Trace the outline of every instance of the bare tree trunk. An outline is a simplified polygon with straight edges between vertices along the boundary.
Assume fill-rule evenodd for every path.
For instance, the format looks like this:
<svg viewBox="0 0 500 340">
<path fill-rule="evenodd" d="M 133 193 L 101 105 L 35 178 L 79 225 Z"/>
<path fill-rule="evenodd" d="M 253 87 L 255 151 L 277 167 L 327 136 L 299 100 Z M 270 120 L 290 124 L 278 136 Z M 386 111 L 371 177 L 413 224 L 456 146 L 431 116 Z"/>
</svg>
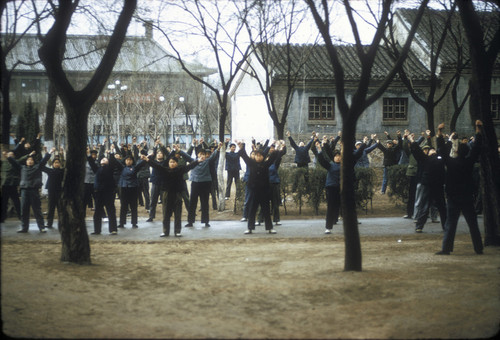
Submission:
<svg viewBox="0 0 500 340">
<path fill-rule="evenodd" d="M 218 211 L 224 211 L 225 209 L 225 204 L 224 175 L 225 163 L 226 155 L 225 144 L 222 145 L 220 152 L 218 166 L 217 171 L 218 189 Z"/>
<path fill-rule="evenodd" d="M 1 144 L 8 146 L 9 144 L 10 131 L 12 114 L 10 108 L 10 85 L 11 75 L 8 71 L 5 63 L 5 59 L 3 55 L 3 50 L 0 46 L 0 52 L 2 56 L 1 65 L 1 83 L 2 105 L 2 129 Z"/>
<path fill-rule="evenodd" d="M 48 96 L 48 100 L 46 109 L 46 113 L 44 129 L 44 135 L 45 143 L 48 143 L 52 145 L 47 145 L 48 148 L 54 146 L 54 120 L 57 98 L 57 93 L 55 87 L 52 83 L 49 83 Z"/>
<path fill-rule="evenodd" d="M 354 152 L 356 125 L 356 121 L 352 122 L 352 119 L 343 120 L 342 135 L 342 156 L 341 179 L 341 200 L 343 223 L 345 242 L 345 256 L 344 271 L 362 271 L 362 256 L 360 239 L 358 225 L 354 184 L 355 180 L 354 163 Z"/>
<path fill-rule="evenodd" d="M 77 193 L 83 193 L 85 166 L 86 161 L 85 152 L 87 141 L 87 123 L 88 113 L 82 112 L 76 110 L 67 113 L 67 128 L 68 130 L 66 171 L 62 196 L 60 202 L 61 213 L 60 217 L 59 230 L 61 234 L 62 246 L 61 261 L 82 264 L 90 264 L 90 248 L 85 219 L 85 208 L 83 202 L 83 195 Z"/>
</svg>

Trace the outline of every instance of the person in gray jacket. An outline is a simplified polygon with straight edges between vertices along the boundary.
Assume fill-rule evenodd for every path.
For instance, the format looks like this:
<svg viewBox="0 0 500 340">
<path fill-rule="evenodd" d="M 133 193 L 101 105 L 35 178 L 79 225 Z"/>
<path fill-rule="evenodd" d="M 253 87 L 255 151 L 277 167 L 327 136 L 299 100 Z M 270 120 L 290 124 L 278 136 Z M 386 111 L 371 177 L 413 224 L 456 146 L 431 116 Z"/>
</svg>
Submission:
<svg viewBox="0 0 500 340">
<path fill-rule="evenodd" d="M 188 222 L 184 227 L 192 227 L 195 221 L 198 198 L 200 199 L 201 209 L 201 223 L 205 223 L 205 227 L 210 227 L 209 220 L 209 198 L 212 182 L 212 176 L 210 170 L 211 163 L 215 162 L 218 156 L 222 143 L 220 143 L 216 152 L 213 152 L 210 157 L 206 160 L 206 153 L 203 149 L 198 152 L 197 156 L 200 163 L 197 167 L 192 170 L 190 174 L 191 187 L 190 202 L 188 214 Z"/>
<path fill-rule="evenodd" d="M 30 206 L 33 211 L 38 227 L 41 233 L 45 233 L 44 221 L 41 209 L 40 195 L 39 191 L 42 185 L 42 169 L 50 158 L 51 154 L 55 151 L 55 147 L 36 165 L 34 158 L 35 151 L 32 151 L 25 160 L 25 164 L 16 160 L 12 156 L 7 159 L 14 167 L 20 169 L 21 177 L 20 181 L 21 197 L 21 216 L 22 226 L 18 233 L 27 233 L 29 229 Z"/>
</svg>

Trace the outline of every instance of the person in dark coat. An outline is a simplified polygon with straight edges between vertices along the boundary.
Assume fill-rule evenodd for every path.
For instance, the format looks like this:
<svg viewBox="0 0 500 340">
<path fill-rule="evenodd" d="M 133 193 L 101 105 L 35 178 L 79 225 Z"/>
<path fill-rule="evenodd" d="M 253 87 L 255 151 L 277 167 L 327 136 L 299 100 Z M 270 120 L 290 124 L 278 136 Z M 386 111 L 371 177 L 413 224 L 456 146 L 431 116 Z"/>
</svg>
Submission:
<svg viewBox="0 0 500 340">
<path fill-rule="evenodd" d="M 57 207 L 58 217 L 60 213 L 59 208 L 59 201 L 61 196 L 62 190 L 62 184 L 64 176 L 64 170 L 61 166 L 61 162 L 59 158 L 55 158 L 52 163 L 52 169 L 45 166 L 41 170 L 46 173 L 48 177 L 45 188 L 48 190 L 48 208 L 47 223 L 46 228 L 53 228 L 53 221 L 56 207 Z"/>
<path fill-rule="evenodd" d="M 482 141 L 482 131 L 483 125 L 481 121 L 477 120 L 475 124 L 476 128 L 475 142 L 471 150 L 466 144 L 459 143 L 456 158 L 450 157 L 450 147 L 445 147 L 442 131 L 444 127 L 444 122 L 438 126 L 437 141 L 438 149 L 443 150 L 441 153 L 447 168 L 445 183 L 445 190 L 447 197 L 447 217 L 445 225 L 445 231 L 442 243 L 442 250 L 436 253 L 438 255 L 449 255 L 454 249 L 454 241 L 458 220 L 461 212 L 463 214 L 469 228 L 474 249 L 477 254 L 483 254 L 483 245 L 473 202 L 473 173 L 474 165 L 479 158 Z M 457 139 L 457 134 L 453 133 L 450 139 Z"/>
<path fill-rule="evenodd" d="M 12 157 L 9 157 L 8 160 L 12 165 L 20 170 L 21 208 L 21 216 L 22 226 L 18 233 L 27 233 L 29 229 L 30 208 L 32 209 L 39 229 L 41 233 L 45 233 L 44 221 L 41 209 L 40 195 L 39 191 L 42 185 L 42 169 L 50 158 L 51 154 L 55 149 L 53 149 L 36 165 L 34 157 L 35 151 L 32 151 L 25 159 L 25 164 L 22 163 L 22 159 L 18 161 Z"/>
<path fill-rule="evenodd" d="M 108 223 L 109 233 L 112 235 L 117 235 L 117 230 L 116 211 L 114 203 L 116 190 L 116 186 L 114 178 L 114 170 L 118 167 L 118 163 L 113 154 L 109 154 L 109 158 L 105 157 L 101 159 L 99 167 L 93 158 L 89 156 L 88 161 L 95 174 L 94 190 L 95 196 L 95 208 L 93 220 L 94 222 L 94 232 L 90 233 L 93 235 L 100 235 L 102 227 L 102 220 L 105 208 L 108 216 Z"/>
<path fill-rule="evenodd" d="M 270 155 L 271 153 L 278 152 L 278 155 L 274 162 L 270 165 L 269 170 L 270 196 L 271 194 L 271 213 L 273 222 L 277 225 L 281 225 L 280 218 L 280 213 L 279 209 L 281 201 L 281 197 L 280 186 L 281 180 L 278 173 L 279 168 L 281 164 L 282 157 L 286 154 L 286 147 L 284 141 L 280 141 L 279 143 L 281 151 L 276 151 L 276 146 L 273 145 L 269 151 Z"/>
<path fill-rule="evenodd" d="M 443 231 L 446 218 L 446 205 L 444 195 L 444 187 L 445 173 L 444 160 L 433 147 L 426 145 L 421 149 L 419 142 L 415 142 L 411 134 L 408 138 L 411 143 L 411 151 L 417 162 L 417 183 L 420 193 L 418 210 L 416 212 L 416 224 L 415 229 L 417 233 L 421 233 L 429 214 L 429 210 L 432 204 L 437 207 L 440 215 Z"/>
<path fill-rule="evenodd" d="M 142 159 L 150 164 L 153 169 L 158 171 L 162 179 L 162 191 L 163 228 L 163 232 L 159 237 L 168 237 L 170 234 L 170 219 L 173 213 L 174 215 L 174 234 L 177 238 L 181 236 L 181 220 L 183 199 L 184 183 L 183 175 L 198 165 L 198 161 L 194 160 L 187 165 L 183 166 L 179 166 L 178 159 L 175 155 L 176 151 L 174 150 L 169 156 L 167 160 L 168 167 L 156 162 L 150 160 L 148 157 L 142 156 Z"/>
<path fill-rule="evenodd" d="M 394 141 L 391 139 L 387 139 L 385 148 L 377 139 L 377 146 L 382 152 L 384 156 L 383 161 L 384 170 L 383 171 L 383 179 L 381 191 L 382 194 L 385 194 L 387 186 L 389 173 L 389 169 L 390 167 L 398 164 L 402 142 L 402 139 L 400 131 L 397 131 L 398 141 L 397 145 L 394 145 Z"/>
<path fill-rule="evenodd" d="M 20 169 L 12 165 L 8 160 L 9 157 L 14 159 L 15 155 L 13 151 L 3 151 L 2 155 L 1 174 L 1 213 L 0 211 L 2 224 L 8 216 L 8 204 L 9 198 L 13 204 L 17 214 L 18 219 L 21 219 L 21 207 L 19 197 L 18 187 L 20 182 Z"/>
<path fill-rule="evenodd" d="M 277 152 L 272 153 L 266 160 L 262 149 L 255 149 L 253 159 L 248 156 L 245 150 L 245 144 L 241 142 L 238 144 L 239 148 L 239 154 L 249 168 L 249 178 L 247 184 L 252 193 L 250 196 L 248 218 L 248 228 L 245 234 L 252 234 L 255 227 L 256 214 L 259 206 L 260 206 L 265 224 L 265 229 L 271 234 L 275 234 L 276 232 L 273 228 L 273 224 L 271 219 L 269 203 L 270 199 L 269 186 L 269 168 L 278 156 Z"/>
<path fill-rule="evenodd" d="M 118 163 L 118 169 L 121 169 L 121 173 L 119 181 L 120 193 L 120 219 L 118 227 L 121 228 L 125 228 L 126 220 L 128 209 L 131 211 L 131 220 L 132 228 L 138 228 L 138 191 L 139 183 L 137 177 L 137 175 L 140 170 L 146 163 L 142 160 L 134 165 L 134 159 L 132 155 L 128 155 L 125 159 L 125 164 Z"/>
<path fill-rule="evenodd" d="M 232 142 L 229 146 L 230 151 L 226 153 L 226 162 L 225 169 L 227 172 L 227 182 L 225 195 L 225 199 L 229 199 L 231 191 L 232 182 L 234 181 L 236 189 L 239 185 L 240 176 L 239 175 L 241 168 L 240 162 L 240 158 L 239 154 L 235 152 L 236 150 L 236 144 Z M 226 144 L 227 147 L 227 141 Z"/>
<path fill-rule="evenodd" d="M 297 165 L 297 167 L 303 168 L 307 168 L 309 163 L 312 161 L 309 155 L 309 151 L 312 145 L 314 140 L 315 133 L 314 131 L 310 141 L 305 145 L 304 142 L 300 142 L 298 146 L 291 136 L 290 131 L 287 131 L 287 136 L 289 140 L 291 146 L 295 151 L 295 156 L 294 161 Z"/>
</svg>

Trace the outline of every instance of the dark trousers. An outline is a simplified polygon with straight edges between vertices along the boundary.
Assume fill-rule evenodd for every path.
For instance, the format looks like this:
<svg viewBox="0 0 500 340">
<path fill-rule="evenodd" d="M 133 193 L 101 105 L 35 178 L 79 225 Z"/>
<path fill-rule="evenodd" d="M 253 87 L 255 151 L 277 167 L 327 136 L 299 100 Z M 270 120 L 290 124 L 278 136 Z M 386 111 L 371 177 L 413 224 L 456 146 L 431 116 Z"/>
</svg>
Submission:
<svg viewBox="0 0 500 340">
<path fill-rule="evenodd" d="M 183 199 L 186 210 L 187 211 L 189 211 L 190 199 L 189 192 L 188 190 L 186 181 L 184 180 L 183 184 L 182 199 Z"/>
<path fill-rule="evenodd" d="M 131 225 L 137 225 L 138 217 L 138 187 L 121 187 L 120 196 L 120 201 L 121 205 L 120 210 L 120 225 L 123 226 L 126 224 L 126 219 L 128 210 L 130 207 L 131 215 Z"/>
<path fill-rule="evenodd" d="M 156 208 L 161 191 L 161 186 L 153 183 L 151 186 L 151 192 L 149 208 L 149 218 L 154 219 L 156 215 Z"/>
<path fill-rule="evenodd" d="M 481 253 L 483 250 L 483 246 L 480 231 L 478 226 L 477 217 L 473 203 L 472 197 L 462 198 L 452 197 L 448 196 L 447 207 L 447 217 L 445 225 L 445 232 L 442 244 L 442 250 L 446 252 L 453 252 L 454 240 L 458 221 L 461 211 L 464 216 L 469 228 L 474 249 L 476 253 Z"/>
<path fill-rule="evenodd" d="M 416 193 L 417 181 L 416 176 L 408 176 L 409 178 L 409 193 L 407 205 L 406 214 L 411 218 L 413 217 L 414 211 Z"/>
<path fill-rule="evenodd" d="M 214 210 L 217 210 L 217 205 L 218 191 L 219 193 L 218 186 L 218 182 L 216 178 L 212 180 L 211 191 L 210 195 L 212 200 L 212 206 Z"/>
<path fill-rule="evenodd" d="M 6 186 L 2 186 L 1 203 L 1 215 L 2 223 L 7 218 L 8 214 L 8 200 L 11 199 L 19 219 L 21 218 L 21 208 L 17 186 L 4 185 Z"/>
<path fill-rule="evenodd" d="M 26 189 L 21 189 L 21 212 L 22 230 L 28 230 L 29 228 L 30 206 L 33 211 L 38 227 L 41 231 L 44 227 L 44 221 L 43 216 L 41 210 L 41 204 L 39 190 L 38 188 L 30 188 Z"/>
<path fill-rule="evenodd" d="M 249 202 L 252 195 L 252 190 L 246 184 L 245 189 L 245 198 L 243 208 L 243 218 L 247 218 L 248 220 L 249 208 Z"/>
<path fill-rule="evenodd" d="M 248 230 L 255 230 L 255 224 L 257 211 L 260 206 L 261 209 L 262 217 L 265 223 L 265 229 L 269 230 L 273 229 L 273 225 L 271 220 L 270 211 L 270 191 L 263 188 L 259 188 L 257 189 L 251 189 L 251 193 L 249 199 L 248 206 L 249 204 L 248 219 Z"/>
<path fill-rule="evenodd" d="M 234 179 L 235 187 L 238 188 L 239 184 L 239 170 L 235 170 L 229 171 L 228 169 L 227 174 L 227 182 L 225 194 L 225 197 L 230 197 L 232 183 Z"/>
<path fill-rule="evenodd" d="M 61 195 L 62 191 L 60 190 L 49 190 L 48 193 L 48 205 L 47 226 L 52 228 L 55 211 L 56 207 L 58 212 L 58 217 L 60 214 L 59 206 L 59 202 Z"/>
<path fill-rule="evenodd" d="M 201 223 L 209 223 L 209 196 L 211 188 L 212 182 L 192 182 L 191 185 L 190 203 L 188 215 L 188 222 L 192 224 L 195 222 L 196 213 L 198 198 L 200 199 L 201 209 Z"/>
<path fill-rule="evenodd" d="M 108 216 L 109 222 L 109 232 L 117 231 L 116 216 L 116 212 L 114 203 L 116 191 L 95 191 L 95 199 L 94 224 L 94 232 L 101 233 L 102 225 L 102 219 L 104 215 L 104 209 L 105 207 Z"/>
<path fill-rule="evenodd" d="M 93 208 L 93 198 L 95 201 L 94 192 L 94 183 L 85 183 L 84 186 L 84 202 L 85 208 Z"/>
<path fill-rule="evenodd" d="M 279 222 L 280 220 L 280 212 L 279 210 L 281 198 L 280 193 L 280 183 L 272 183 L 270 184 L 271 188 L 271 214 L 273 218 L 273 222 Z"/>
<path fill-rule="evenodd" d="M 144 205 L 146 210 L 149 210 L 150 206 L 150 200 L 149 183 L 148 178 L 140 178 L 138 179 L 139 187 L 139 192 L 138 196 L 140 205 Z"/>
<path fill-rule="evenodd" d="M 162 194 L 162 198 L 163 226 L 163 231 L 166 235 L 170 235 L 170 219 L 173 213 L 174 217 L 174 231 L 176 234 L 181 233 L 181 222 L 182 208 L 183 200 L 182 193 L 170 193 L 165 190 Z"/>
<path fill-rule="evenodd" d="M 444 227 L 446 220 L 447 216 L 446 207 L 446 203 L 444 197 L 444 191 L 442 186 L 437 186 L 420 184 L 420 188 L 421 192 L 420 203 L 416 215 L 417 222 L 416 223 L 416 228 L 423 228 L 427 220 L 429 214 L 429 210 L 432 203 L 438 209 L 440 216 L 443 230 L 446 228 Z"/>
<path fill-rule="evenodd" d="M 326 229 L 332 229 L 334 224 L 336 224 L 338 221 L 340 209 L 340 187 L 326 187 L 327 208 L 326 221 Z"/>
</svg>

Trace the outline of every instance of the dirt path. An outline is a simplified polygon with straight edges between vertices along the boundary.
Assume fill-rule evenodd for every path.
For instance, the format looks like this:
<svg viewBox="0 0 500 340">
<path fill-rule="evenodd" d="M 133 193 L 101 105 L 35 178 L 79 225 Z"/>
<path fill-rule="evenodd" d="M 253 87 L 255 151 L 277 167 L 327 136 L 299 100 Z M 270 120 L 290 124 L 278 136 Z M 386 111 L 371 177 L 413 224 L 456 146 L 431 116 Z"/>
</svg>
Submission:
<svg viewBox="0 0 500 340">
<path fill-rule="evenodd" d="M 499 331 L 500 303 L 500 248 L 487 248 L 482 256 L 475 255 L 468 235 L 458 235 L 454 254 L 450 256 L 434 256 L 441 234 L 409 237 L 402 243 L 395 242 L 393 237 L 372 237 L 362 240 L 364 272 L 343 272 L 344 250 L 343 239 L 339 236 L 304 239 L 263 238 L 259 239 L 176 241 L 171 242 L 95 241 L 92 247 L 93 266 L 68 265 L 59 262 L 60 243 L 52 241 L 28 242 L 3 240 L 1 263 L 3 333 L 13 337 L 70 338 L 381 338 L 490 338 Z"/>
</svg>

